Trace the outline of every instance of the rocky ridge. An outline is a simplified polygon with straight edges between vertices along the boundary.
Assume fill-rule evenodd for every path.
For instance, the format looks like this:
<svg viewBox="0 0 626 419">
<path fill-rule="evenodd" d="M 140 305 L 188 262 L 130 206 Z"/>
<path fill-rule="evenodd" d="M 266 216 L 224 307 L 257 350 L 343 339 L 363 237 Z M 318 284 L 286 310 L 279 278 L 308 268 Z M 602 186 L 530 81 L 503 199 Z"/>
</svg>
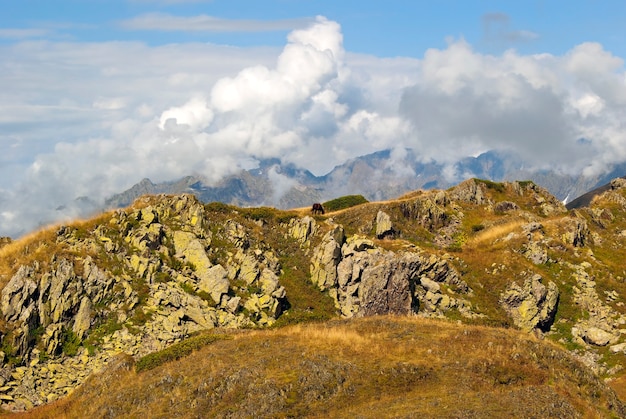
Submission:
<svg viewBox="0 0 626 419">
<path fill-rule="evenodd" d="M 418 191 L 390 202 L 366 204 L 322 216 L 311 216 L 305 211 L 280 211 L 269 208 L 239 208 L 217 203 L 204 205 L 191 195 L 141 197 L 130 207 L 110 212 L 87 222 L 58 227 L 24 241 L 5 244 L 1 251 L 11 265 L 3 269 L 0 300 L 2 343 L 0 378 L 0 400 L 7 409 L 20 410 L 46 403 L 68 394 L 122 351 L 138 359 L 202 331 L 215 328 L 233 329 L 271 327 L 294 316 L 299 296 L 286 272 L 297 272 L 313 285 L 320 298 L 332 298 L 338 316 L 349 318 L 387 314 L 447 318 L 475 323 L 506 324 L 570 345 L 600 374 L 620 372 L 602 360 L 603 347 L 616 354 L 626 353 L 623 326 L 626 322 L 621 285 L 626 274 L 604 257 L 600 245 L 617 249 L 626 229 L 624 188 L 619 184 L 598 199 L 598 206 L 570 212 L 555 198 L 532 182 L 497 183 L 472 179 L 446 191 Z"/>
</svg>

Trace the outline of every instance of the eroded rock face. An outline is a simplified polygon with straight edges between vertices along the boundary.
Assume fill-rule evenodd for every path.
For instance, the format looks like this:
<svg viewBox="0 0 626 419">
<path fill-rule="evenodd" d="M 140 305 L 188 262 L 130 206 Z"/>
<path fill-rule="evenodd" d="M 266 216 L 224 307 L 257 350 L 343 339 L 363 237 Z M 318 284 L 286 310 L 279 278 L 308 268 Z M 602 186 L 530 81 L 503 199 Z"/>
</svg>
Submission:
<svg viewBox="0 0 626 419">
<path fill-rule="evenodd" d="M 465 181 L 454 187 L 450 193 L 450 199 L 474 204 L 483 205 L 491 202 L 487 197 L 484 189 L 485 187 L 484 183 L 473 179 Z"/>
<path fill-rule="evenodd" d="M 515 325 L 521 329 L 527 331 L 531 331 L 535 329 L 548 330 L 554 321 L 559 298 L 559 291 L 555 283 L 549 281 L 547 286 L 543 284 L 543 280 L 540 275 L 534 274 L 525 280 L 521 287 L 514 281 L 501 296 L 500 303 L 512 318 Z"/>
<path fill-rule="evenodd" d="M 51 353 L 56 353 L 61 343 L 55 337 L 63 330 L 71 330 L 82 337 L 90 326 L 95 317 L 91 307 L 107 298 L 112 298 L 115 279 L 107 275 L 96 266 L 90 258 L 86 258 L 82 265 L 83 274 L 78 274 L 70 261 L 64 258 L 53 262 L 52 267 L 48 272 L 41 272 L 38 264 L 21 267 L 2 291 L 1 304 L 2 313 L 7 321 L 12 322 L 17 332 L 13 337 L 15 346 L 18 350 L 16 355 L 28 357 L 32 350 L 31 335 L 38 329 L 44 329 L 44 335 L 48 337 L 46 346 Z"/>
<path fill-rule="evenodd" d="M 386 213 L 382 211 L 378 211 L 376 219 L 376 234 L 377 238 L 381 239 L 393 236 L 394 232 L 393 227 L 390 216 Z"/>
<path fill-rule="evenodd" d="M 317 254 L 324 254 L 328 257 L 317 259 L 318 263 L 311 265 L 312 278 L 335 278 L 334 280 L 316 284 L 321 288 L 328 289 L 344 317 L 363 316 L 382 314 L 406 314 L 419 312 L 424 315 L 441 315 L 442 311 L 456 308 L 465 315 L 472 316 L 469 303 L 458 297 L 451 297 L 437 284 L 446 284 L 459 293 L 468 294 L 472 290 L 461 280 L 457 271 L 445 260 L 429 255 L 423 255 L 413 252 L 397 253 L 380 249 L 369 239 L 358 236 L 350 236 L 339 250 L 333 237 L 329 233 L 317 249 Z M 332 254 L 326 250 L 332 248 Z"/>
<path fill-rule="evenodd" d="M 289 225 L 289 235 L 299 241 L 303 245 L 308 244 L 310 237 L 314 235 L 317 231 L 318 227 L 314 219 L 310 216 L 306 216 L 302 218 L 295 218 L 290 220 Z"/>
<path fill-rule="evenodd" d="M 315 284 L 322 290 L 324 290 L 335 287 L 337 282 L 337 267 L 341 259 L 341 247 L 345 239 L 345 234 L 342 226 L 332 226 L 332 228 L 324 237 L 321 245 L 316 248 L 311 259 L 311 281 Z"/>
<path fill-rule="evenodd" d="M 583 247 L 589 243 L 591 239 L 591 233 L 588 227 L 587 223 L 585 219 L 581 217 L 567 217 L 565 220 L 566 232 L 562 237 L 563 241 L 576 247 Z"/>
</svg>

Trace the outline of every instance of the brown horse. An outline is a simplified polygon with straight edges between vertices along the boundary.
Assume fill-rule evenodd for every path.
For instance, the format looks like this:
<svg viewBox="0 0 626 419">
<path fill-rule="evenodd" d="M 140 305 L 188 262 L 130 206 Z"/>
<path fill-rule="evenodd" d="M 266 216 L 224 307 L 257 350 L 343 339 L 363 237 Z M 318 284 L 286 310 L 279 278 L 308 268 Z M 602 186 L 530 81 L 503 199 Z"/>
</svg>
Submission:
<svg viewBox="0 0 626 419">
<path fill-rule="evenodd" d="M 324 209 L 321 203 L 314 203 L 311 209 L 311 212 L 314 214 L 324 214 Z"/>
</svg>

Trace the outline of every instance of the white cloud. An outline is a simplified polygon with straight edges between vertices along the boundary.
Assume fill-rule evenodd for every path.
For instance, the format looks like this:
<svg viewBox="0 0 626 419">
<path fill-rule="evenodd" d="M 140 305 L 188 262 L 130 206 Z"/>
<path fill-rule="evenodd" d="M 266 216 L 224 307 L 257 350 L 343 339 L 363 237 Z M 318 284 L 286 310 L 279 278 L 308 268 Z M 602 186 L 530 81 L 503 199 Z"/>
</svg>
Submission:
<svg viewBox="0 0 626 419">
<path fill-rule="evenodd" d="M 476 151 L 497 148 L 513 150 L 539 167 L 557 168 L 572 173 L 585 169 L 588 173 L 607 168 L 609 162 L 617 162 L 625 157 L 626 145 L 622 140 L 622 121 L 626 114 L 626 86 L 622 60 L 605 51 L 599 44 L 585 44 L 575 47 L 563 57 L 547 56 L 522 56 L 510 51 L 499 57 L 476 53 L 464 41 L 456 41 L 445 50 L 430 50 L 425 56 L 418 82 L 405 92 L 400 110 L 412 123 L 416 133 L 408 144 L 421 151 L 424 158 L 453 161 Z M 581 143 L 580 138 L 592 139 Z"/>
<path fill-rule="evenodd" d="M 46 222 L 83 213 L 87 208 L 78 197 L 90 196 L 99 202 L 146 177 L 159 182 L 199 172 L 214 182 L 242 168 L 252 168 L 258 158 L 278 157 L 322 175 L 345 160 L 383 149 L 392 149 L 393 167 L 399 174 L 411 173 L 404 148 L 409 147 L 426 162 L 432 159 L 446 163 L 493 148 L 514 150 L 539 166 L 594 173 L 626 158 L 626 77 L 622 60 L 596 44 L 582 44 L 563 55 L 521 55 L 512 50 L 496 56 L 477 53 L 464 40 L 450 41 L 446 48 L 428 50 L 422 59 L 406 58 L 383 59 L 345 52 L 340 25 L 319 16 L 313 24 L 290 33 L 284 48 L 232 48 L 206 44 L 187 44 L 152 47 L 139 43 L 98 43 L 26 42 L 0 46 L 5 72 L 0 80 L 0 225 L 0 235 L 15 235 Z M 275 170 L 270 174 L 278 186 L 275 199 L 293 185 Z M 448 176 L 457 176 L 449 165 Z"/>
<path fill-rule="evenodd" d="M 207 127 L 211 122 L 213 118 L 213 114 L 212 110 L 208 108 L 206 100 L 199 98 L 194 98 L 181 107 L 173 107 L 163 112 L 160 118 L 159 127 L 164 130 L 168 121 L 172 120 L 179 125 L 186 125 L 193 131 L 199 131 Z"/>
<path fill-rule="evenodd" d="M 38 38 L 43 37 L 50 34 L 50 31 L 46 29 L 36 28 L 0 28 L 0 38 L 11 39 L 19 39 Z"/>
<path fill-rule="evenodd" d="M 252 32 L 281 31 L 292 30 L 296 28 L 300 28 L 312 22 L 312 18 L 307 18 L 276 20 L 266 20 L 226 19 L 205 15 L 201 15 L 188 17 L 178 16 L 162 13 L 148 13 L 137 17 L 119 22 L 119 26 L 125 29 L 132 30 L 147 30 L 170 31 L 197 32 Z"/>
</svg>

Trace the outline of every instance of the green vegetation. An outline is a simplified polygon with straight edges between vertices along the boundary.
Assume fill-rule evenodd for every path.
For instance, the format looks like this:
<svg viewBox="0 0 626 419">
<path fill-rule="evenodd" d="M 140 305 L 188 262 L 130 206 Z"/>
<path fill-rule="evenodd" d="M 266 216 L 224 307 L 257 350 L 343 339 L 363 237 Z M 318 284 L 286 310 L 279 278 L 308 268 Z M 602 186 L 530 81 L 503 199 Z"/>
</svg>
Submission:
<svg viewBox="0 0 626 419">
<path fill-rule="evenodd" d="M 203 334 L 194 336 L 172 345 L 163 350 L 146 355 L 136 362 L 136 372 L 146 371 L 155 368 L 164 364 L 181 358 L 190 355 L 192 352 L 219 340 L 231 339 L 231 336 L 223 334 Z"/>
<path fill-rule="evenodd" d="M 264 220 L 266 221 L 270 220 L 274 218 L 278 210 L 274 208 L 268 207 L 254 207 L 250 208 L 246 208 L 240 209 L 241 214 L 245 217 L 250 219 L 254 221 Z"/>
<path fill-rule="evenodd" d="M 329 212 L 345 209 L 369 202 L 361 195 L 349 195 L 341 197 L 325 202 L 322 204 L 325 210 Z"/>
<path fill-rule="evenodd" d="M 505 192 L 505 188 L 504 183 L 498 182 L 494 182 L 489 180 L 481 179 L 476 179 L 476 181 L 483 184 L 489 189 L 491 189 L 500 193 L 504 193 Z"/>
<path fill-rule="evenodd" d="M 227 214 L 232 212 L 235 211 L 235 207 L 230 206 L 230 205 L 219 202 L 213 202 L 205 204 L 205 208 L 208 212 L 213 213 L 218 213 Z"/>
<path fill-rule="evenodd" d="M 62 351 L 64 355 L 69 356 L 75 356 L 78 352 L 78 350 L 81 344 L 81 340 L 72 330 L 68 329 L 63 329 L 61 340 L 62 344 Z"/>
</svg>

